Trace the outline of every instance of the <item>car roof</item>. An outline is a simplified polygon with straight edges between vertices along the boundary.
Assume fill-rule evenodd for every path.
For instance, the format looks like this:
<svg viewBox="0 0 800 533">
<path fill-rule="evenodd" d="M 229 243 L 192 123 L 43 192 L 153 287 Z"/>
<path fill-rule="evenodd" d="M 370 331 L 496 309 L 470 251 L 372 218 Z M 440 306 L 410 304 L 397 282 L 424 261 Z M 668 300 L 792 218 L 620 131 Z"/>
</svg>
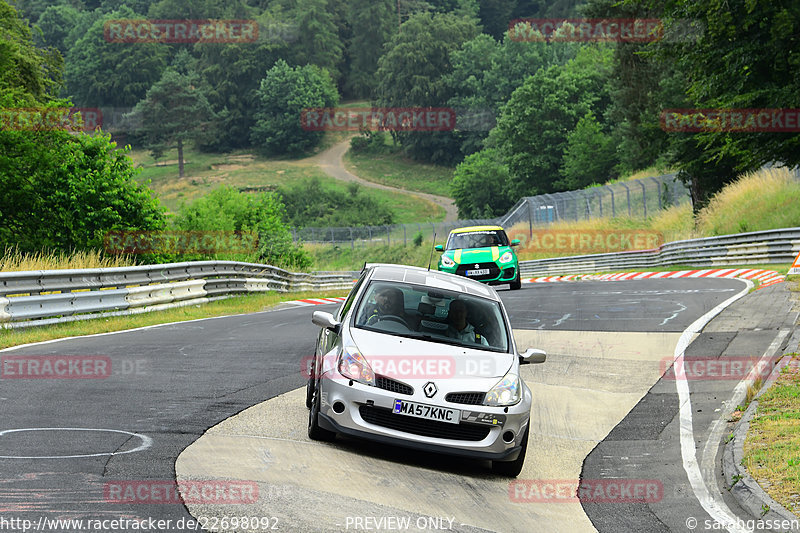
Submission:
<svg viewBox="0 0 800 533">
<path fill-rule="evenodd" d="M 494 226 L 486 225 L 484 226 L 471 226 L 453 229 L 450 233 L 461 233 L 475 231 L 487 231 L 496 230 L 505 231 L 501 226 Z"/>
<path fill-rule="evenodd" d="M 493 288 L 477 281 L 447 273 L 413 266 L 392 264 L 366 264 L 364 268 L 370 270 L 370 280 L 402 282 L 435 288 L 458 291 L 467 294 L 489 298 L 493 300 L 500 301 L 498 294 Z"/>
</svg>

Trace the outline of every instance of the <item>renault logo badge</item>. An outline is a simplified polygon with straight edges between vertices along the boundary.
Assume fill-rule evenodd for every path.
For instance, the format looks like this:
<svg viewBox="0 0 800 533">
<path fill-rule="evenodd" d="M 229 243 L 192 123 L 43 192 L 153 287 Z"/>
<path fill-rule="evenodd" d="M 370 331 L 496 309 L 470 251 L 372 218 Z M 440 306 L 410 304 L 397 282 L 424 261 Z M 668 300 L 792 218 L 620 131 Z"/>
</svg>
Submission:
<svg viewBox="0 0 800 533">
<path fill-rule="evenodd" d="M 434 383 L 432 382 L 427 382 L 423 388 L 423 392 L 425 393 L 426 397 L 431 398 L 436 394 L 438 390 Z"/>
</svg>

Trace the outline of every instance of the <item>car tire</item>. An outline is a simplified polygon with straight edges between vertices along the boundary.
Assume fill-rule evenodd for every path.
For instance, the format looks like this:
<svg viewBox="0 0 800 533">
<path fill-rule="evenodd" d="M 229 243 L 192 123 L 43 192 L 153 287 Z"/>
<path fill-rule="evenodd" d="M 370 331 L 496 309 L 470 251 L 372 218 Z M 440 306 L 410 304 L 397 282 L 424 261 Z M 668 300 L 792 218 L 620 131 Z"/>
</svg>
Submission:
<svg viewBox="0 0 800 533">
<path fill-rule="evenodd" d="M 336 434 L 333 432 L 319 426 L 320 398 L 320 394 L 319 385 L 317 384 L 313 387 L 311 404 L 309 413 L 308 428 L 308 435 L 310 439 L 318 441 L 330 441 L 334 440 Z"/>
<path fill-rule="evenodd" d="M 504 462 L 500 461 L 492 461 L 492 470 L 494 473 L 509 477 L 517 477 L 521 472 L 524 464 L 528 442 L 528 436 L 529 430 L 527 428 L 521 444 L 521 450 L 517 458 L 513 461 L 508 461 Z"/>
<path fill-rule="evenodd" d="M 517 269 L 517 275 L 515 280 L 510 283 L 510 289 L 513 290 L 519 290 L 521 287 L 521 277 L 519 271 L 519 269 Z"/>
</svg>

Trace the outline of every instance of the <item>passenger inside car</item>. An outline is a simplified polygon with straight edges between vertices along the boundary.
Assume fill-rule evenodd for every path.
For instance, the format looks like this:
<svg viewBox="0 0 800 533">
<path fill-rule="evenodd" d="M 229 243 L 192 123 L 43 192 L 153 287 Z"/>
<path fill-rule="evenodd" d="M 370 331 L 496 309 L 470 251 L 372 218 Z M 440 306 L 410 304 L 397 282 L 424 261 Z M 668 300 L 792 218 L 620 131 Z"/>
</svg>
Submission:
<svg viewBox="0 0 800 533">
<path fill-rule="evenodd" d="M 448 317 L 449 326 L 446 332 L 448 336 L 465 342 L 479 344 L 489 346 L 487 339 L 476 331 L 473 325 L 469 323 L 468 319 L 469 315 L 468 307 L 464 301 L 459 299 L 455 299 L 450 303 Z"/>
</svg>

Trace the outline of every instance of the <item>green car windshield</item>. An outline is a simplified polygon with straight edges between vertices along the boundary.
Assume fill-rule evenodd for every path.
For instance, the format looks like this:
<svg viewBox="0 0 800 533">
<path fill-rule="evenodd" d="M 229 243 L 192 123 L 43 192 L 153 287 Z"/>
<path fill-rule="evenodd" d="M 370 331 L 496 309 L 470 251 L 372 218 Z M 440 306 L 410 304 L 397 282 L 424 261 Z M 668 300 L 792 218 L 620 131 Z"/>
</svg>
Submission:
<svg viewBox="0 0 800 533">
<path fill-rule="evenodd" d="M 482 231 L 472 231 L 460 233 L 451 233 L 446 244 L 446 250 L 463 249 L 487 247 L 500 246 L 509 246 L 509 241 L 505 232 L 500 230 L 484 230 Z"/>
</svg>

